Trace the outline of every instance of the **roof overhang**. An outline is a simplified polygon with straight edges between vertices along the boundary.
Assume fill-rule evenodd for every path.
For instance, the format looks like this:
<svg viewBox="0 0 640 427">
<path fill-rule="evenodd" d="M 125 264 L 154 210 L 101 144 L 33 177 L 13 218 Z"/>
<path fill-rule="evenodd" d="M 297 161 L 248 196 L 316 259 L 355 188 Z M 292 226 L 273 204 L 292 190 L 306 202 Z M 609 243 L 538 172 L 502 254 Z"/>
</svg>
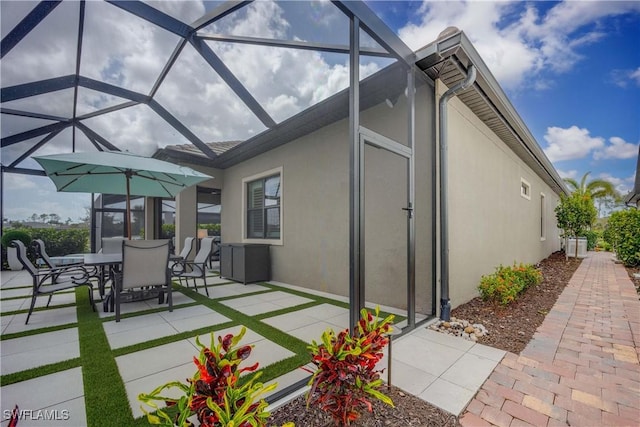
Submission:
<svg viewBox="0 0 640 427">
<path fill-rule="evenodd" d="M 458 98 L 503 141 L 557 193 L 570 194 L 565 183 L 544 153 L 494 77 L 463 31 L 457 31 L 430 44 L 416 52 L 416 65 L 434 80 L 439 79 L 449 88 L 465 79 L 469 65 L 474 65 L 477 72 L 476 82 L 468 89 L 459 94 Z"/>
</svg>

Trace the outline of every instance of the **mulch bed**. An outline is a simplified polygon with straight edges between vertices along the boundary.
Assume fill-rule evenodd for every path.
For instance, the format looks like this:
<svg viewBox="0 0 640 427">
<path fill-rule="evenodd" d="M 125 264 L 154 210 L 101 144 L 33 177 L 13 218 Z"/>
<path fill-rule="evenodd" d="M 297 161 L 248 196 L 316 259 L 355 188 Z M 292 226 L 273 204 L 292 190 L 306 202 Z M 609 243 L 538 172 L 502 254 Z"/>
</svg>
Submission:
<svg viewBox="0 0 640 427">
<path fill-rule="evenodd" d="M 452 310 L 452 316 L 475 323 L 481 323 L 490 331 L 489 335 L 478 338 L 479 343 L 518 354 L 523 350 L 582 261 L 571 258 L 566 262 L 564 253 L 555 253 L 537 265 L 543 275 L 543 282 L 539 285 L 527 289 L 518 300 L 506 307 L 490 304 L 477 298 Z M 351 425 L 359 427 L 398 426 L 433 426 L 452 427 L 459 426 L 458 418 L 412 395 L 394 387 L 389 391 L 385 387 L 381 390 L 389 395 L 396 407 L 390 407 L 379 401 L 373 401 L 373 413 L 364 412 L 363 417 Z M 268 422 L 268 426 L 281 426 L 287 422 L 294 422 L 297 427 L 328 427 L 334 425 L 330 416 L 314 408 L 306 408 L 305 397 L 301 396 L 284 405 L 273 412 Z"/>
<path fill-rule="evenodd" d="M 478 343 L 518 354 L 524 349 L 553 306 L 582 260 L 573 258 L 566 260 L 563 252 L 557 252 L 536 265 L 543 275 L 543 280 L 541 284 L 529 288 L 513 303 L 505 307 L 488 303 L 478 297 L 452 310 L 452 316 L 467 320 L 471 323 L 481 323 L 490 331 L 489 335 L 478 338 Z"/>
</svg>

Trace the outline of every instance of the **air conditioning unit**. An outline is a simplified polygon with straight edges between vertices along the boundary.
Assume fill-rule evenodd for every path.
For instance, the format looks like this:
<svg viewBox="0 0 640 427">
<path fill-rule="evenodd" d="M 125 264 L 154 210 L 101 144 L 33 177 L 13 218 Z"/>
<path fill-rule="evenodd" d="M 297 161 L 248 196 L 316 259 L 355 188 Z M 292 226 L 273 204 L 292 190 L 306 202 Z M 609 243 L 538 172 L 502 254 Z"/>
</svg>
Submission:
<svg viewBox="0 0 640 427">
<path fill-rule="evenodd" d="M 577 238 L 578 250 L 578 255 L 577 253 L 578 258 L 585 258 L 587 255 L 587 239 L 582 237 Z M 569 257 L 575 257 L 576 251 L 576 239 L 573 237 L 569 237 L 566 250 Z"/>
</svg>

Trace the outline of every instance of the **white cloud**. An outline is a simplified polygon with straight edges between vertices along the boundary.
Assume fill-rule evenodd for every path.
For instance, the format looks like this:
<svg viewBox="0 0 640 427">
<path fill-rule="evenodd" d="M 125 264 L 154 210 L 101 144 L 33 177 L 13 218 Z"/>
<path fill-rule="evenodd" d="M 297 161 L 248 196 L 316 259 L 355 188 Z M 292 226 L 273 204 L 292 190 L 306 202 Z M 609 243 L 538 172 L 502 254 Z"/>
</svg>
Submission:
<svg viewBox="0 0 640 427">
<path fill-rule="evenodd" d="M 601 21 L 605 18 L 640 10 L 640 2 L 587 2 L 567 1 L 556 4 L 542 15 L 535 2 L 522 6 L 521 2 L 450 1 L 444 2 L 424 0 L 420 9 L 417 23 L 411 23 L 399 30 L 400 37 L 414 50 L 435 40 L 440 32 L 449 26 L 455 26 L 465 31 L 501 85 L 510 90 L 529 85 L 538 90 L 548 89 L 549 85 L 537 82 L 537 77 L 543 78 L 542 74 L 546 69 L 560 74 L 571 70 L 583 57 L 581 49 L 605 37 L 608 30 Z M 527 84 L 527 77 L 532 81 Z"/>
<path fill-rule="evenodd" d="M 610 76 L 613 83 L 618 86 L 622 88 L 627 88 L 630 84 L 640 86 L 640 66 L 636 69 L 615 69 L 611 71 Z"/>
<path fill-rule="evenodd" d="M 629 143 L 618 137 L 611 137 L 609 140 L 610 144 L 603 148 L 594 152 L 594 159 L 598 160 L 601 159 L 628 159 L 636 157 L 638 154 L 638 144 Z"/>
<path fill-rule="evenodd" d="M 587 129 L 571 126 L 570 128 L 548 127 L 544 139 L 550 144 L 543 150 L 551 162 L 584 158 L 590 154 L 593 150 L 603 148 L 605 144 L 604 139 L 600 137 L 592 137 Z"/>
<path fill-rule="evenodd" d="M 574 179 L 577 177 L 577 170 L 572 170 L 566 171 L 558 169 L 557 170 L 561 178 Z"/>
<path fill-rule="evenodd" d="M 635 175 L 627 178 L 620 178 L 612 175 L 608 173 L 600 173 L 597 178 L 603 179 L 612 183 L 618 192 L 623 195 L 628 193 L 632 189 L 635 178 Z"/>
</svg>

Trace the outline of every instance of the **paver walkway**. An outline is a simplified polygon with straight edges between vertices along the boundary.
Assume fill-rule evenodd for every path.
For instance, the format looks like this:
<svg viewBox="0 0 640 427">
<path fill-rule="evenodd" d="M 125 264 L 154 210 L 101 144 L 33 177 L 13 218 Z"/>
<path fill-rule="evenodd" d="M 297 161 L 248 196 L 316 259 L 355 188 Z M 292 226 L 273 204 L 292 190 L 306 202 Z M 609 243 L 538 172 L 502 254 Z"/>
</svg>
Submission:
<svg viewBox="0 0 640 427">
<path fill-rule="evenodd" d="M 613 262 L 610 253 L 591 252 L 584 260 L 528 345 L 519 356 L 509 352 L 483 385 L 461 418 L 462 426 L 640 426 L 640 303 L 636 291 L 623 266 Z"/>
</svg>

